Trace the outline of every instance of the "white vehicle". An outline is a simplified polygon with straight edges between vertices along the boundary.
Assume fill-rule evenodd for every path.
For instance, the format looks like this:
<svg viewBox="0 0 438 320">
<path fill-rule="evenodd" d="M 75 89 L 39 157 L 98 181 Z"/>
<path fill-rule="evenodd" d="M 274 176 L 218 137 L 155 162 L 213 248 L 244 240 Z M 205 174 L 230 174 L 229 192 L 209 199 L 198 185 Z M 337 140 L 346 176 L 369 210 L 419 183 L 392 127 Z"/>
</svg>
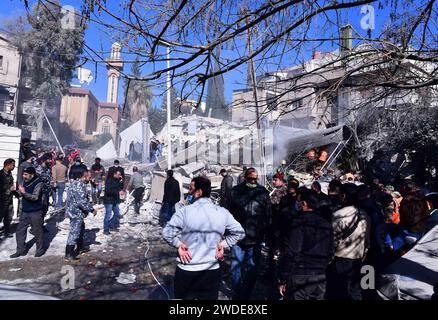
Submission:
<svg viewBox="0 0 438 320">
<path fill-rule="evenodd" d="M 431 215 L 428 222 L 428 232 L 417 242 L 413 248 L 385 269 L 380 278 L 377 288 L 378 293 L 381 298 L 385 300 L 430 300 L 435 293 L 434 299 L 436 299 L 438 292 L 438 210 L 435 210 Z"/>
<path fill-rule="evenodd" d="M 18 287 L 0 284 L 0 300 L 60 300 L 56 298 L 29 289 Z"/>
</svg>

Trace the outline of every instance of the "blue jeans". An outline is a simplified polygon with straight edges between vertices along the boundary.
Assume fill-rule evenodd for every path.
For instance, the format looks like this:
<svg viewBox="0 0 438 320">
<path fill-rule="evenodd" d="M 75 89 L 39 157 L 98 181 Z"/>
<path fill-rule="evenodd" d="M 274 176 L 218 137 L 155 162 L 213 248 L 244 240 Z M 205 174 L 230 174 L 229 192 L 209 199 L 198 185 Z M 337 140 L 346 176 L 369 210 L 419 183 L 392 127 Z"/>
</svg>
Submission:
<svg viewBox="0 0 438 320">
<path fill-rule="evenodd" d="M 258 270 L 260 265 L 261 251 L 261 245 L 258 244 L 244 249 L 237 245 L 233 246 L 231 249 L 231 282 L 233 293 L 233 300 L 246 300 L 250 299 L 256 282 Z"/>
<path fill-rule="evenodd" d="M 53 193 L 54 206 L 57 207 L 62 207 L 63 199 L 63 195 L 65 188 L 65 183 L 63 182 L 58 182 L 57 181 L 55 190 Z"/>
<path fill-rule="evenodd" d="M 119 228 L 119 218 L 120 220 L 119 204 L 111 204 L 105 203 L 107 204 L 104 204 L 105 209 L 104 226 L 104 231 L 109 231 L 110 228 L 114 229 Z M 114 213 L 113 215 L 111 214 Z"/>
<path fill-rule="evenodd" d="M 91 187 L 92 199 L 94 203 L 98 203 L 103 189 L 103 184 L 102 182 L 98 182 L 98 183 L 95 187 L 92 183 Z"/>
<path fill-rule="evenodd" d="M 162 205 L 160 212 L 161 214 L 162 219 L 166 222 L 170 221 L 170 220 L 175 212 L 175 205 L 170 204 L 172 203 L 164 202 Z"/>
</svg>

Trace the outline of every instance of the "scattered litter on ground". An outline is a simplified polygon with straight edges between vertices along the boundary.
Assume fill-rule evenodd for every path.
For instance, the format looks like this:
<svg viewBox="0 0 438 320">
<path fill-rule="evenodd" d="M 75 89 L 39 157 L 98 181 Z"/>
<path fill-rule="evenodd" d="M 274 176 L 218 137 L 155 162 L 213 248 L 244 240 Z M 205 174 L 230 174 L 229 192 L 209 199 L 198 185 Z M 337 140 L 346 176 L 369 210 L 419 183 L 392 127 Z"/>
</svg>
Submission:
<svg viewBox="0 0 438 320">
<path fill-rule="evenodd" d="M 124 273 L 122 272 L 116 279 L 118 283 L 125 284 L 130 284 L 135 283 L 136 280 L 136 276 L 133 274 Z"/>
</svg>

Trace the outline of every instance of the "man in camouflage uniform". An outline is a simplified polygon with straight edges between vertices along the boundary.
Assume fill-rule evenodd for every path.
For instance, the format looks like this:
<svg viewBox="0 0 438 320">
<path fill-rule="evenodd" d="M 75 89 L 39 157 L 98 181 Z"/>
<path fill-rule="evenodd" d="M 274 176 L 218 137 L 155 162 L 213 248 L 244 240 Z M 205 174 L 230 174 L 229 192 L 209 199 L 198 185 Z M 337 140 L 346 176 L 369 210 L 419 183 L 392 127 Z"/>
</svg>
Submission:
<svg viewBox="0 0 438 320">
<path fill-rule="evenodd" d="M 79 260 L 76 256 L 90 250 L 84 246 L 84 238 L 85 226 L 84 219 L 91 211 L 95 215 L 96 213 L 89 198 L 89 194 L 87 190 L 87 185 L 91 180 L 91 172 L 87 170 L 82 173 L 82 175 L 79 180 L 75 180 L 71 185 L 68 191 L 66 207 L 66 214 L 70 219 L 70 232 L 67 241 L 65 257 L 65 262 L 76 262 Z M 77 250 L 74 249 L 77 244 Z"/>
<path fill-rule="evenodd" d="M 16 192 L 13 177 L 11 172 L 15 169 L 15 160 L 11 159 L 4 160 L 4 166 L 0 173 L 0 222 L 3 221 L 3 225 L 4 229 L 3 233 L 5 238 L 8 237 L 12 237 L 12 234 L 10 232 L 10 227 L 13 217 L 13 196 Z"/>
<path fill-rule="evenodd" d="M 37 173 L 43 183 L 43 196 L 42 200 L 43 204 L 43 224 L 44 222 L 44 218 L 48 211 L 49 205 L 49 199 L 51 195 L 52 191 L 52 174 L 51 172 L 52 156 L 50 153 L 45 153 L 41 158 L 41 164 L 37 168 Z"/>
</svg>

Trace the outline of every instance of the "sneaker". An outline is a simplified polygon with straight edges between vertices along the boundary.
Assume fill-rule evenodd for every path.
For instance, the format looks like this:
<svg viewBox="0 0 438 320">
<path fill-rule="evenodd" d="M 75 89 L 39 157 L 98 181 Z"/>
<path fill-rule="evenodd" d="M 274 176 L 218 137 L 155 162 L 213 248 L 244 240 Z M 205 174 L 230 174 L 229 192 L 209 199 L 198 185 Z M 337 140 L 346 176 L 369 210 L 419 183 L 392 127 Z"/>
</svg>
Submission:
<svg viewBox="0 0 438 320">
<path fill-rule="evenodd" d="M 109 230 L 104 230 L 103 234 L 106 235 L 110 235 L 111 234 Z"/>
<path fill-rule="evenodd" d="M 13 254 L 9 257 L 12 258 L 17 258 L 21 256 L 25 256 L 27 254 L 23 252 L 17 252 Z"/>
</svg>

